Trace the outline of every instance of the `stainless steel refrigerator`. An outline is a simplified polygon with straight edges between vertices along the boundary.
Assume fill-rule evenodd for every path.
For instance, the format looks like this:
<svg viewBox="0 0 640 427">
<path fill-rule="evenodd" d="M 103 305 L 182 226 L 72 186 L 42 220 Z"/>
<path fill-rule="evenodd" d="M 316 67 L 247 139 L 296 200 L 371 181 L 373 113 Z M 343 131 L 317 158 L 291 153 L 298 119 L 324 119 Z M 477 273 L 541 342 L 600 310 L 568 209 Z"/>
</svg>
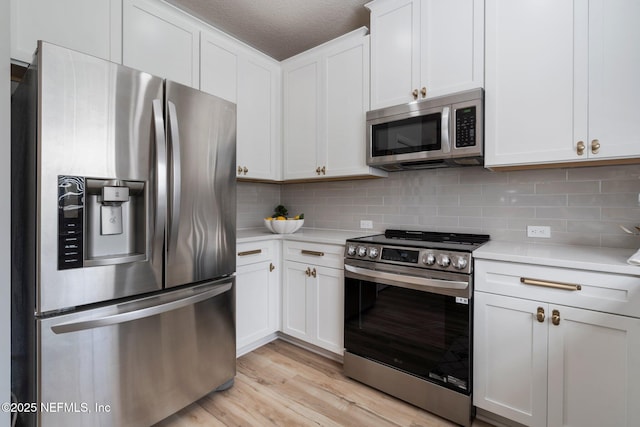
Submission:
<svg viewBox="0 0 640 427">
<path fill-rule="evenodd" d="M 12 386 L 19 402 L 31 404 L 20 415 L 23 423 L 50 426 L 143 426 L 155 423 L 213 390 L 231 387 L 235 374 L 235 244 L 236 198 L 235 175 L 236 105 L 183 85 L 44 42 L 39 42 L 34 60 L 12 101 Z"/>
</svg>

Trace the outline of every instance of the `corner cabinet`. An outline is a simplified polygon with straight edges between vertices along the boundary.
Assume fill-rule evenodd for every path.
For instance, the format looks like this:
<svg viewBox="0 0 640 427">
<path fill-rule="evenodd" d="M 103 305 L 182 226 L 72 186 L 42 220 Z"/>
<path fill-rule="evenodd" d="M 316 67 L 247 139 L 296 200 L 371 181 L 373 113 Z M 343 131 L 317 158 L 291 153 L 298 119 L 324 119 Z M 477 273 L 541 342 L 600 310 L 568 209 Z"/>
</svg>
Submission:
<svg viewBox="0 0 640 427">
<path fill-rule="evenodd" d="M 226 99 L 237 104 L 237 178 L 248 180 L 275 181 L 281 180 L 281 78 L 280 63 L 251 49 L 223 33 L 211 31 L 202 31 L 201 40 L 201 67 L 200 72 L 201 90 Z"/>
<path fill-rule="evenodd" d="M 344 283 L 343 262 L 344 246 L 319 244 L 291 241 L 284 241 L 283 248 L 284 266 L 282 312 L 282 333 L 342 356 L 344 349 L 343 339 L 344 333 Z"/>
<path fill-rule="evenodd" d="M 640 425 L 640 416 L 635 405 L 640 399 L 640 313 L 640 294 L 637 290 L 640 277 L 524 264 L 476 259 L 474 306 L 474 406 L 525 425 L 538 427 L 615 425 L 630 427 Z"/>
<path fill-rule="evenodd" d="M 200 88 L 199 72 L 200 54 L 200 34 L 201 24 L 194 18 L 163 2 L 147 0 L 123 0 L 123 34 L 122 39 L 123 43 L 122 60 L 123 65 L 147 72 L 198 89 Z"/>
<path fill-rule="evenodd" d="M 45 41 L 118 63 L 122 61 L 122 0 L 65 0 L 61 1 L 41 0 L 10 0 L 11 20 L 11 58 L 28 63 L 31 62 L 39 39 Z"/>
<path fill-rule="evenodd" d="M 579 162 L 589 163 L 602 160 L 612 163 L 634 160 L 640 162 L 640 122 L 637 118 L 636 105 L 640 95 L 640 51 L 629 40 L 640 40 L 640 3 L 632 0 L 593 0 L 577 2 L 559 2 L 551 0 L 527 0 L 516 2 L 486 0 L 485 113 L 485 167 L 568 164 Z"/>
<path fill-rule="evenodd" d="M 448 94 L 464 90 L 483 87 L 484 0 L 377 0 L 365 5 L 371 12 L 371 110 Z"/>
<path fill-rule="evenodd" d="M 386 172 L 366 166 L 366 112 L 369 108 L 369 40 L 364 27 L 282 62 L 283 77 L 284 153 L 284 180 L 306 180 L 372 176 L 387 176 Z"/>
<path fill-rule="evenodd" d="M 258 242 L 238 244 L 236 263 L 237 268 L 236 285 L 236 347 L 238 356 L 248 352 L 276 338 L 276 334 L 280 327 L 280 242 L 275 240 L 267 240 Z"/>
</svg>

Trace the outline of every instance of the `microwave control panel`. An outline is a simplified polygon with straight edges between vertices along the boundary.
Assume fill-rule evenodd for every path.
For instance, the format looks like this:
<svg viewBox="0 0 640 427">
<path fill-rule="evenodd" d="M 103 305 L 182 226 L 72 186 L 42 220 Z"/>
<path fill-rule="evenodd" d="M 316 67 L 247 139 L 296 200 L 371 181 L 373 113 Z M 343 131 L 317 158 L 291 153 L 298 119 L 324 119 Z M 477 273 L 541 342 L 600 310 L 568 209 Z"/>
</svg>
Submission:
<svg viewBox="0 0 640 427">
<path fill-rule="evenodd" d="M 456 134 L 455 145 L 456 148 L 470 147 L 476 145 L 476 106 L 470 106 L 455 110 L 455 130 Z"/>
</svg>

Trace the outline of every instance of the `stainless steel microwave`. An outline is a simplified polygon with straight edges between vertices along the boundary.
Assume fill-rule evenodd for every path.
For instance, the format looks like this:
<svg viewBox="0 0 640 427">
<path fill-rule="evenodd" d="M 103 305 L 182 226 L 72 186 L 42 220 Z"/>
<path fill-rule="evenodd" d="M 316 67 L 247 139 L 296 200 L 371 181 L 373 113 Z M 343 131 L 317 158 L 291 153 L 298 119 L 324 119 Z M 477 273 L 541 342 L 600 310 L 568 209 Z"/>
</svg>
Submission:
<svg viewBox="0 0 640 427">
<path fill-rule="evenodd" d="M 483 89 L 476 89 L 449 95 L 367 112 L 367 165 L 390 171 L 457 166 L 483 165 L 484 146 L 483 141 L 483 103 Z"/>
</svg>

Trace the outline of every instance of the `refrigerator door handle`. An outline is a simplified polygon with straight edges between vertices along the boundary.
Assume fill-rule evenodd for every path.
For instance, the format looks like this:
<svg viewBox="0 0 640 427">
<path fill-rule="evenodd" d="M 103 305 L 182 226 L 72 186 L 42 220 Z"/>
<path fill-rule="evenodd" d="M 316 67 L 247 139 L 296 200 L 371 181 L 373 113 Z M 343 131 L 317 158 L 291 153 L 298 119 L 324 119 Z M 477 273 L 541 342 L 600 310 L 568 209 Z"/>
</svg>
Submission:
<svg viewBox="0 0 640 427">
<path fill-rule="evenodd" d="M 230 281 L 219 284 L 212 288 L 207 287 L 207 289 L 194 295 L 191 295 L 185 298 L 178 298 L 156 305 L 146 306 L 143 308 L 136 308 L 139 306 L 138 301 L 131 303 L 125 303 L 118 307 L 126 311 L 93 319 L 58 324 L 51 327 L 51 330 L 56 334 L 61 334 L 74 332 L 123 323 L 133 321 L 175 310 L 207 300 L 227 292 L 232 289 L 233 281 Z M 160 300 L 167 298 L 161 295 L 156 297 L 151 297 Z M 127 310 L 127 304 L 133 305 L 133 307 Z"/>
<path fill-rule="evenodd" d="M 156 205 L 154 243 L 153 247 L 162 250 L 164 235 L 164 227 L 166 211 L 167 175 L 166 142 L 165 138 L 163 110 L 162 100 L 156 99 L 152 101 L 152 112 L 154 121 L 156 161 L 156 186 L 155 201 Z"/>
<path fill-rule="evenodd" d="M 170 196 L 171 199 L 168 249 L 169 252 L 175 252 L 177 246 L 178 230 L 180 214 L 181 169 L 180 148 L 180 142 L 176 109 L 174 103 L 167 101 L 168 110 L 167 115 L 168 133 L 171 151 L 171 166 L 170 177 L 171 181 Z"/>
</svg>

